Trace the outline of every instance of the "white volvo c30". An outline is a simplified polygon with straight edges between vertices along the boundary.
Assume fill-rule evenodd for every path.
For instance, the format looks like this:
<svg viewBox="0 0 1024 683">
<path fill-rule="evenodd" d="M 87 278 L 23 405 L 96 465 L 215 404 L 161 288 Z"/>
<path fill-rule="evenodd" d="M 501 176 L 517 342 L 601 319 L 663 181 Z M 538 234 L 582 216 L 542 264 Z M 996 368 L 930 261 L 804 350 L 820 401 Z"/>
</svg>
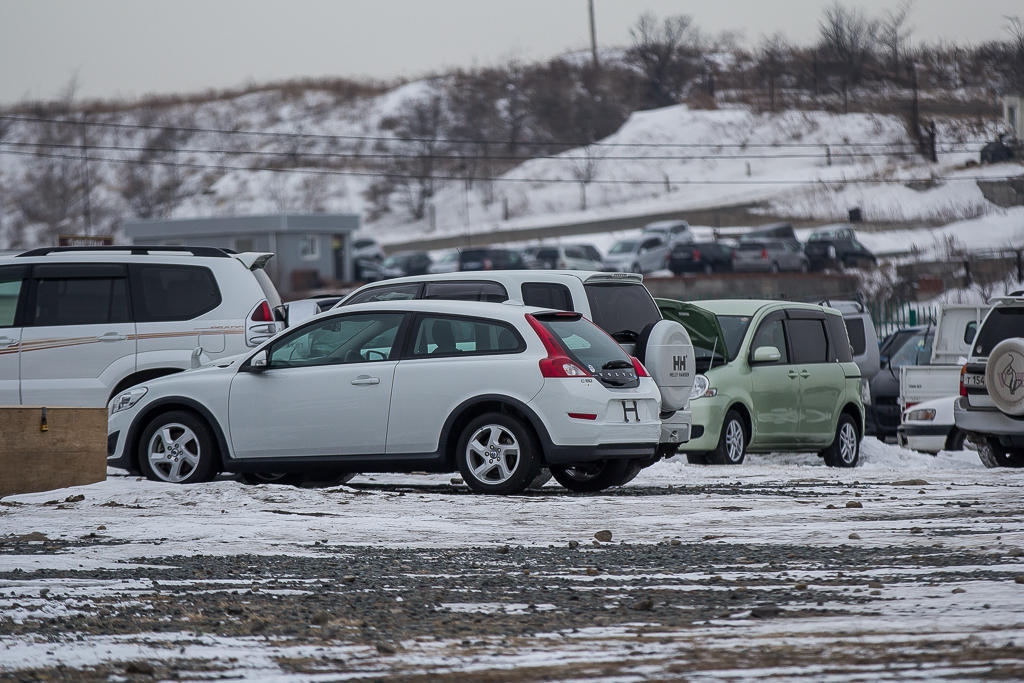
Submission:
<svg viewBox="0 0 1024 683">
<path fill-rule="evenodd" d="M 586 479 L 587 491 L 616 485 L 632 461 L 653 458 L 659 442 L 661 393 L 640 362 L 628 356 L 614 339 L 579 314 L 506 303 L 410 300 L 361 304 L 335 309 L 277 335 L 252 352 L 142 384 L 116 396 L 109 405 L 108 464 L 141 473 L 154 480 L 187 483 L 209 480 L 219 472 L 289 473 L 322 481 L 352 472 L 460 472 L 473 491 L 506 495 L 524 490 L 544 465 L 563 483 L 573 486 L 575 468 L 602 461 L 613 464 L 602 479 Z"/>
</svg>

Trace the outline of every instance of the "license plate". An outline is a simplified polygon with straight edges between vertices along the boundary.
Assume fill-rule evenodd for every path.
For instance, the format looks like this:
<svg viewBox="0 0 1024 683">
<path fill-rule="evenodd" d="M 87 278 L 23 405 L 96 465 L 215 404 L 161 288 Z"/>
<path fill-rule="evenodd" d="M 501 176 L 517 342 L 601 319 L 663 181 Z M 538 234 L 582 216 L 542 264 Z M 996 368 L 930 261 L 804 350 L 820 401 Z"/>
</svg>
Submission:
<svg viewBox="0 0 1024 683">
<path fill-rule="evenodd" d="M 963 385 L 966 387 L 981 388 L 985 388 L 985 377 L 981 374 L 963 374 Z"/>
</svg>

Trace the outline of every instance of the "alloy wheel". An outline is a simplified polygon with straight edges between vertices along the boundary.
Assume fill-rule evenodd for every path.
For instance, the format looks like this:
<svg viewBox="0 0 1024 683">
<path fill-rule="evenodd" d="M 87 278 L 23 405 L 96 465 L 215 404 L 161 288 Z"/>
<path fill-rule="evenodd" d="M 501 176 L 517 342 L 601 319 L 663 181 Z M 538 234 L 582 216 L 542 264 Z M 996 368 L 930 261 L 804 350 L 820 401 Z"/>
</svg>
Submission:
<svg viewBox="0 0 1024 683">
<path fill-rule="evenodd" d="M 201 450 L 197 436 L 189 427 L 179 423 L 167 423 L 155 432 L 149 442 L 147 449 L 147 460 L 154 473 L 162 480 L 172 483 L 180 483 L 191 475 L 200 462 Z"/>
<path fill-rule="evenodd" d="M 856 459 L 857 453 L 857 434 L 853 424 L 845 421 L 840 430 L 840 456 L 843 462 L 849 465 Z"/>
<path fill-rule="evenodd" d="M 744 450 L 744 441 L 745 437 L 742 425 L 738 421 L 734 420 L 728 424 L 726 431 L 726 447 L 729 460 L 733 462 L 738 462 L 743 458 Z"/>
<path fill-rule="evenodd" d="M 509 480 L 516 471 L 520 461 L 520 446 L 514 434 L 506 427 L 496 424 L 489 424 L 481 427 L 473 433 L 467 444 L 466 457 L 470 470 L 479 481 L 489 484 L 500 484 Z"/>
</svg>

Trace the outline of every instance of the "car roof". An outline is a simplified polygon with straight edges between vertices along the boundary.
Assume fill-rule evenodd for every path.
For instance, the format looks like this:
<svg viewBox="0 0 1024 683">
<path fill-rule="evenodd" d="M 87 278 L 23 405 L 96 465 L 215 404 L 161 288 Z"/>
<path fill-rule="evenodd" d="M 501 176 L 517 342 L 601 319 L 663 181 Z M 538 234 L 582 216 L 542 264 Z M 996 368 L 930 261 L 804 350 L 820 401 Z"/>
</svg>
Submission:
<svg viewBox="0 0 1024 683">
<path fill-rule="evenodd" d="M 333 308 L 330 312 L 320 315 L 336 315 L 356 313 L 363 311 L 404 311 L 492 318 L 508 322 L 521 322 L 526 314 L 557 312 L 552 309 L 524 305 L 517 302 L 500 303 L 433 299 L 429 300 L 415 299 L 371 302 L 351 305 L 340 308 Z"/>
<path fill-rule="evenodd" d="M 642 283 L 642 275 L 627 273 L 613 273 L 597 271 L 565 270 L 536 270 L 516 269 L 509 270 L 469 271 L 409 276 L 368 284 L 355 291 L 361 291 L 375 287 L 414 282 L 469 281 L 487 280 L 505 284 L 528 282 L 563 282 L 571 277 L 584 283 L 603 282 L 615 282 Z"/>
<path fill-rule="evenodd" d="M 838 315 L 842 315 L 838 310 L 825 306 L 795 302 L 774 300 L 740 299 L 721 299 L 692 302 L 693 304 L 718 315 L 729 315 L 752 316 L 766 308 L 780 309 L 784 308 L 822 311 Z"/>
</svg>

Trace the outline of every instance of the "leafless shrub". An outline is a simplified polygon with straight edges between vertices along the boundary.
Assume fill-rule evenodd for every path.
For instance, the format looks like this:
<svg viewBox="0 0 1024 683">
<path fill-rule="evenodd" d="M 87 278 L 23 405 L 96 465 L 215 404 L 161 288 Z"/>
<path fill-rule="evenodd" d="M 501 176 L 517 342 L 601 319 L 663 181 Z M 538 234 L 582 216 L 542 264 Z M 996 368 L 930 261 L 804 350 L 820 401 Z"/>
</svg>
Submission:
<svg viewBox="0 0 1024 683">
<path fill-rule="evenodd" d="M 573 154 L 571 172 L 575 180 L 580 184 L 580 210 L 587 210 L 587 197 L 586 193 L 587 187 L 597 176 L 602 156 L 601 151 L 596 145 L 590 145 Z"/>
<path fill-rule="evenodd" d="M 630 30 L 632 45 L 628 54 L 630 59 L 643 72 L 644 90 L 642 98 L 642 108 L 659 108 L 675 103 L 686 79 L 685 68 L 681 54 L 684 38 L 692 25 L 692 17 L 684 15 L 666 17 L 661 23 L 652 13 L 644 13 Z"/>
</svg>

